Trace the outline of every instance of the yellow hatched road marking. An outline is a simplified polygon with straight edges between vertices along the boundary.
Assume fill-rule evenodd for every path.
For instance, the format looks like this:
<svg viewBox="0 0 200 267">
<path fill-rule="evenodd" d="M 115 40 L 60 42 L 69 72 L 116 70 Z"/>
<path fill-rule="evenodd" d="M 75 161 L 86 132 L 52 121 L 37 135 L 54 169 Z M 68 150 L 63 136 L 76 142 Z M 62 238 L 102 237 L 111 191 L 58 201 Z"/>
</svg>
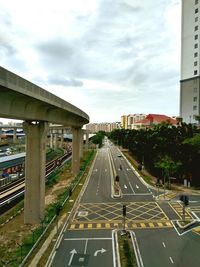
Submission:
<svg viewBox="0 0 200 267">
<path fill-rule="evenodd" d="M 92 228 L 92 224 L 88 224 L 88 229 L 91 229 Z"/>
<path fill-rule="evenodd" d="M 97 223 L 97 229 L 100 229 L 101 227 L 101 223 Z"/>
<path fill-rule="evenodd" d="M 79 227 L 79 229 L 83 229 L 84 228 L 84 224 L 80 224 Z"/>
<path fill-rule="evenodd" d="M 140 224 L 142 228 L 146 228 L 146 227 L 145 223 L 140 223 Z"/>
<path fill-rule="evenodd" d="M 132 226 L 133 228 L 137 228 L 137 224 L 134 224 L 133 222 Z"/>
<path fill-rule="evenodd" d="M 153 223 L 149 223 L 149 225 L 151 228 L 155 226 L 154 225 Z"/>
<path fill-rule="evenodd" d="M 108 223 L 106 223 L 105 226 L 106 228 L 110 228 L 110 224 Z"/>
<path fill-rule="evenodd" d="M 75 224 L 72 224 L 70 227 L 70 229 L 75 229 Z"/>
<path fill-rule="evenodd" d="M 158 222 L 159 223 L 157 223 L 159 227 L 163 227 L 163 224 Z"/>
<path fill-rule="evenodd" d="M 173 225 L 169 222 L 166 222 L 167 227 L 168 226 L 172 226 Z"/>
</svg>

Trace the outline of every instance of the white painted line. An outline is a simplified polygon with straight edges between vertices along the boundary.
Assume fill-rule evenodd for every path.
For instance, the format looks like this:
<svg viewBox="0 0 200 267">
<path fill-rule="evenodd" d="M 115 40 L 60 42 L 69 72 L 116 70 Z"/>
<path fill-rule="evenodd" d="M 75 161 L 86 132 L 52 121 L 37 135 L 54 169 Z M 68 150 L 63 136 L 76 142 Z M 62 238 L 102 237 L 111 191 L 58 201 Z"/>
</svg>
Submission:
<svg viewBox="0 0 200 267">
<path fill-rule="evenodd" d="M 136 188 L 139 189 L 139 187 L 136 183 Z"/>
<path fill-rule="evenodd" d="M 105 172 L 107 172 L 107 169 L 105 169 Z"/>
<path fill-rule="evenodd" d="M 129 184 L 133 193 L 135 194 L 135 191 L 134 191 L 132 186 L 130 182 L 129 183 Z"/>
<path fill-rule="evenodd" d="M 172 264 L 174 264 L 173 259 L 170 257 L 169 257 Z"/>
<path fill-rule="evenodd" d="M 164 248 L 166 248 L 166 246 L 164 242 L 162 242 Z"/>
<path fill-rule="evenodd" d="M 65 238 L 64 241 L 71 241 L 69 240 L 74 241 L 79 241 L 94 240 L 112 240 L 112 238 L 108 238 L 104 237 L 106 238 Z"/>
<path fill-rule="evenodd" d="M 127 187 L 128 186 L 124 185 L 124 188 L 127 189 Z"/>
<path fill-rule="evenodd" d="M 84 249 L 84 254 L 86 254 L 88 242 L 88 239 L 86 239 L 85 250 Z"/>
<path fill-rule="evenodd" d="M 126 196 L 131 195 L 138 196 L 136 195 L 140 196 L 145 195 L 143 196 L 148 195 L 149 195 L 149 196 L 153 194 L 149 193 L 126 193 L 128 194 L 124 193 L 122 194 L 124 195 L 128 195 Z"/>
</svg>

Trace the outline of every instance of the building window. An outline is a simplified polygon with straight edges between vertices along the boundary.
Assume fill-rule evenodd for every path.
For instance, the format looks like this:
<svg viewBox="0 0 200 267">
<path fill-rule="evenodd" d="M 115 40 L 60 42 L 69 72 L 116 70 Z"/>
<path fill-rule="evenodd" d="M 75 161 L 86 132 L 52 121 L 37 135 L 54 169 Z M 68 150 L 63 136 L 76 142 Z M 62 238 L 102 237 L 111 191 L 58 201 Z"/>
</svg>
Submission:
<svg viewBox="0 0 200 267">
<path fill-rule="evenodd" d="M 197 97 L 195 97 L 197 96 L 193 97 L 193 101 L 196 102 L 197 102 Z"/>
<path fill-rule="evenodd" d="M 195 5 L 198 4 L 198 0 L 195 0 Z"/>
<path fill-rule="evenodd" d="M 197 66 L 198 64 L 198 62 L 196 60 L 194 63 L 194 66 Z"/>
<path fill-rule="evenodd" d="M 197 110 L 197 106 L 195 106 L 197 105 L 193 106 L 193 110 Z"/>
<path fill-rule="evenodd" d="M 198 43 L 195 43 L 194 46 L 194 48 L 198 48 Z"/>
<path fill-rule="evenodd" d="M 195 35 L 194 38 L 196 41 L 198 39 L 198 35 Z"/>
<path fill-rule="evenodd" d="M 198 57 L 198 52 L 195 52 L 194 55 L 194 57 Z"/>
<path fill-rule="evenodd" d="M 197 70 L 194 70 L 194 75 L 197 75 Z"/>
<path fill-rule="evenodd" d="M 195 26 L 195 31 L 199 30 L 198 29 L 198 26 Z"/>
<path fill-rule="evenodd" d="M 195 22 L 198 22 L 198 17 L 195 17 Z"/>
<path fill-rule="evenodd" d="M 199 13 L 198 12 L 198 8 L 195 9 L 195 14 Z"/>
<path fill-rule="evenodd" d="M 194 94 L 195 93 L 197 93 L 197 88 L 195 86 L 193 89 Z"/>
</svg>

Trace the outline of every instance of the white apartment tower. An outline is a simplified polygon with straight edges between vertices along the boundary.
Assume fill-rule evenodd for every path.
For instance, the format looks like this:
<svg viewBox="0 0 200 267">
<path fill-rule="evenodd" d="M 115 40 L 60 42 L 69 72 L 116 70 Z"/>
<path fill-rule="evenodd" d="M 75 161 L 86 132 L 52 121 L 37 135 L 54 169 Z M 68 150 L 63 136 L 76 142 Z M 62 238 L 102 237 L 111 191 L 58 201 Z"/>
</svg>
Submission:
<svg viewBox="0 0 200 267">
<path fill-rule="evenodd" d="M 181 41 L 181 70 L 180 93 L 180 115 L 185 123 L 197 123 L 194 116 L 200 114 L 200 0 L 182 0 L 182 15 L 181 34 L 182 32 Z"/>
</svg>

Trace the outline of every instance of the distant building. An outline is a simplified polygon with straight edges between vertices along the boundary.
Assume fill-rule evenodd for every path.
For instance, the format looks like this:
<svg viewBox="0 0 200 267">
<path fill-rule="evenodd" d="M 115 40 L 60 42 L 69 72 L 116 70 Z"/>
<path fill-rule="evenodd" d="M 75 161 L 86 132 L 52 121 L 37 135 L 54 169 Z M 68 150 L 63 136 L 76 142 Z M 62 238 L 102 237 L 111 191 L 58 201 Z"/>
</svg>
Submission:
<svg viewBox="0 0 200 267">
<path fill-rule="evenodd" d="M 121 118 L 121 128 L 127 129 L 128 127 L 128 116 L 126 115 L 122 115 Z"/>
<path fill-rule="evenodd" d="M 181 31 L 182 35 L 181 40 L 181 70 L 180 93 L 180 115 L 183 119 L 183 122 L 190 123 L 197 123 L 195 117 L 200 114 L 200 51 L 200 41 L 200 33 L 199 35 L 200 27 L 199 23 L 200 19 L 200 0 L 182 0 L 182 26 Z"/>
<path fill-rule="evenodd" d="M 120 122 L 115 122 L 111 123 L 91 123 L 86 125 L 86 130 L 90 132 L 91 133 L 96 133 L 100 131 L 110 132 L 115 129 L 119 129 L 121 125 L 120 126 Z"/>
<path fill-rule="evenodd" d="M 135 129 L 139 130 L 140 129 L 147 129 L 152 127 L 163 122 L 168 122 L 173 125 L 177 125 L 177 121 L 174 119 L 165 115 L 157 114 L 150 114 L 146 116 L 147 117 L 135 123 Z"/>
</svg>

